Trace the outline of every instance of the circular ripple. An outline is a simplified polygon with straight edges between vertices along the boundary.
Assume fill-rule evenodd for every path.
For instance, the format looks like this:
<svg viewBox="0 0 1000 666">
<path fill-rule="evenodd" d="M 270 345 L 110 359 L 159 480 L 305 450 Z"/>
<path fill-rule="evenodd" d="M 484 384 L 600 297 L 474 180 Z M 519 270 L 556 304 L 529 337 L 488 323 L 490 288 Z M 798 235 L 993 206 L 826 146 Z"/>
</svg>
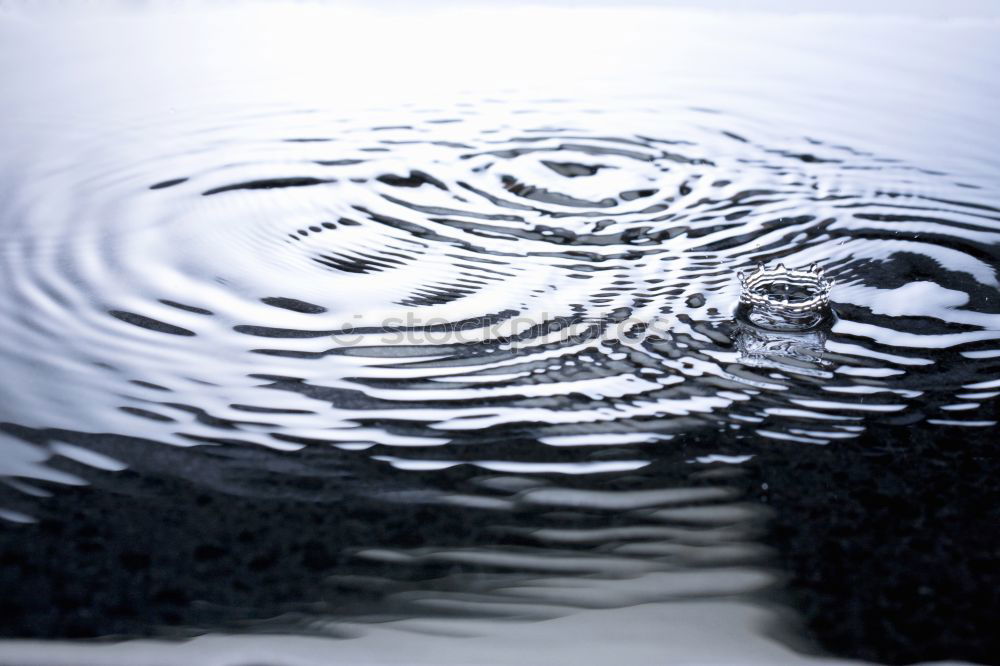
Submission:
<svg viewBox="0 0 1000 666">
<path fill-rule="evenodd" d="M 580 116 L 564 127 L 560 104 L 542 105 L 530 113 L 421 113 L 356 120 L 292 111 L 208 120 L 205 114 L 179 117 L 66 150 L 87 163 L 41 162 L 12 185 L 2 208 L 4 366 L 20 387 L 6 404 L 7 419 L 23 425 L 140 436 L 172 444 L 249 442 L 287 450 L 322 442 L 362 451 L 395 465 L 429 457 L 437 464 L 489 458 L 489 442 L 523 439 L 519 463 L 557 464 L 566 446 L 658 441 L 695 429 L 723 428 L 781 440 L 820 443 L 856 436 L 872 421 L 952 423 L 972 427 L 993 423 L 975 416 L 981 403 L 994 397 L 998 331 L 996 257 L 998 210 L 940 174 L 758 122 L 685 108 Z M 737 270 L 780 261 L 792 267 L 818 263 L 835 284 L 831 296 L 839 317 L 829 331 L 798 337 L 736 324 Z M 140 156 L 129 132 L 145 137 Z"/>
</svg>

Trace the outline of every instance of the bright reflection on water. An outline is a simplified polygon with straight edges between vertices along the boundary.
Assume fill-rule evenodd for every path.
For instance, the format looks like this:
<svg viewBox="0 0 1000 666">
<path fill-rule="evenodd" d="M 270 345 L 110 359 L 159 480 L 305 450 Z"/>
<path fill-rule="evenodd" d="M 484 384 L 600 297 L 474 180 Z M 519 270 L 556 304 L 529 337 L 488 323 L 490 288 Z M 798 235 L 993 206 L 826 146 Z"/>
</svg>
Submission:
<svg viewBox="0 0 1000 666">
<path fill-rule="evenodd" d="M 919 18 L 699 14 L 665 10 L 439 10 L 421 15 L 279 7 L 232 13 L 108 16 L 80 24 L 52 16 L 3 18 L 0 53 L 10 102 L 0 134 L 4 154 L 0 225 L 0 363 L 5 379 L 0 410 L 0 516 L 3 530 L 29 529 L 49 516 L 63 492 L 112 492 L 123 473 L 176 478 L 227 496 L 342 504 L 373 515 L 370 541 L 323 542 L 330 561 L 315 568 L 316 593 L 177 621 L 183 635 L 214 630 L 311 634 L 345 641 L 205 638 L 170 648 L 178 661 L 195 652 L 318 663 L 436 663 L 647 662 L 774 663 L 805 660 L 760 632 L 779 615 L 759 602 L 779 577 L 758 538 L 769 516 L 746 486 L 740 441 L 833 446 L 874 424 L 951 424 L 956 433 L 995 426 L 981 408 L 999 394 L 997 126 L 985 102 L 995 97 L 994 19 L 937 22 Z M 739 270 L 780 262 L 788 266 L 820 265 L 832 282 L 833 322 L 807 333 L 764 330 L 735 320 Z M 80 648 L 0 647 L 24 663 L 79 663 Z M 132 663 L 149 657 L 138 642 L 94 653 L 95 663 Z M 383 531 L 378 518 L 399 510 L 421 517 L 402 532 Z"/>
</svg>

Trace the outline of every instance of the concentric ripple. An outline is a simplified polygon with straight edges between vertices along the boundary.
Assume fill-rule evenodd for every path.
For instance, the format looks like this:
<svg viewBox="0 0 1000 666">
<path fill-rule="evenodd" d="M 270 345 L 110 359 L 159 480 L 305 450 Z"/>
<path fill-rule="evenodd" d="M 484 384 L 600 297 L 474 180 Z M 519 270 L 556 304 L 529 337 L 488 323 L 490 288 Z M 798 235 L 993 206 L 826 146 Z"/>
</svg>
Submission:
<svg viewBox="0 0 1000 666">
<path fill-rule="evenodd" d="M 675 105 L 564 117 L 567 102 L 539 103 L 530 109 L 494 105 L 343 116 L 312 110 L 177 115 L 32 160 L 0 203 L 2 364 L 8 389 L 3 404 L 0 519 L 28 524 L 45 514 L 51 484 L 78 488 L 124 471 L 179 478 L 229 496 L 313 503 L 347 525 L 356 513 L 388 525 L 405 506 L 407 520 L 459 520 L 484 529 L 434 542 L 388 528 L 382 537 L 338 531 L 346 543 L 309 545 L 308 566 L 353 600 L 348 611 L 339 596 L 214 608 L 212 618 L 268 618 L 284 629 L 337 635 L 344 623 L 442 617 L 453 632 L 456 618 L 550 618 L 681 598 L 744 594 L 771 584 L 753 535 L 765 511 L 745 503 L 735 451 L 677 460 L 667 441 L 727 432 L 727 439 L 818 446 L 858 436 L 872 423 L 993 427 L 984 404 L 1000 396 L 1000 285 L 997 274 L 1000 208 L 985 194 L 937 172 L 760 120 Z M 807 331 L 772 331 L 735 318 L 740 292 L 737 271 L 778 263 L 820 266 L 832 283 L 832 321 Z M 156 485 L 132 492 L 153 503 L 182 501 Z"/>
<path fill-rule="evenodd" d="M 239 441 L 286 449 L 321 443 L 377 447 L 390 463 L 428 455 L 451 463 L 490 457 L 488 442 L 514 434 L 538 442 L 527 456 L 543 461 L 576 436 L 662 440 L 693 429 L 725 428 L 777 439 L 816 443 L 856 436 L 871 419 L 911 423 L 927 419 L 970 428 L 992 423 L 977 417 L 978 402 L 991 399 L 999 325 L 996 269 L 999 210 L 942 175 L 815 137 L 795 136 L 746 119 L 682 108 L 579 116 L 572 127 L 559 123 L 559 109 L 540 104 L 529 113 L 420 111 L 373 121 L 287 111 L 207 122 L 205 117 L 173 118 L 151 134 L 165 137 L 163 153 L 134 155 L 127 136 L 79 147 L 87 164 L 38 163 L 5 201 L 2 213 L 5 363 L 20 388 L 6 403 L 8 418 L 23 425 L 142 436 L 169 444 Z M 831 297 L 839 317 L 828 333 L 808 342 L 736 325 L 737 270 L 777 261 L 820 265 L 835 284 Z M 475 447 L 448 446 L 474 437 Z"/>
</svg>

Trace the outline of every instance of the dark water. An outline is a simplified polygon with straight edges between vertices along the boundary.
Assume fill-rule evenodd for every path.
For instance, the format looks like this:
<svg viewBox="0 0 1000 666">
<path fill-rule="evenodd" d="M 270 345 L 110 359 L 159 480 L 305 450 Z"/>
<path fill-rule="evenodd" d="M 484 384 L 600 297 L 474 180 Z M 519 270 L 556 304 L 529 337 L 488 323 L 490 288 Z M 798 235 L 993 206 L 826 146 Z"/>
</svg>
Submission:
<svg viewBox="0 0 1000 666">
<path fill-rule="evenodd" d="M 809 472 L 768 473 L 825 449 L 893 455 L 890 467 L 926 464 L 905 458 L 910 431 L 982 449 L 996 432 L 1000 322 L 1000 203 L 996 186 L 995 121 L 980 109 L 972 122 L 947 124 L 948 147 L 903 133 L 887 140 L 854 115 L 849 98 L 782 110 L 752 95 L 727 97 L 705 82 L 626 96 L 470 93 L 459 98 L 347 109 L 308 98 L 279 103 L 196 100 L 163 108 L 125 100 L 143 88 L 101 88 L 100 105 L 133 110 L 106 121 L 30 114 L 34 88 L 12 75 L 23 96 L 11 120 L 0 210 L 0 361 L 4 373 L 0 474 L 5 635 L 12 638 L 185 637 L 211 632 L 251 634 L 240 639 L 204 638 L 159 653 L 139 642 L 92 659 L 182 660 L 185 649 L 242 659 L 343 659 L 345 663 L 530 663 L 566 659 L 602 664 L 622 653 L 628 663 L 797 663 L 818 649 L 796 614 L 804 585 L 773 535 L 799 509 Z M 832 283 L 833 320 L 805 333 L 767 331 L 737 319 L 738 271 L 777 263 L 821 266 Z M 890 661 L 987 657 L 981 646 L 927 648 L 907 624 L 903 641 L 855 645 L 844 654 Z M 12 659 L 80 660 L 74 647 L 8 644 Z M 895 78 L 897 99 L 921 98 L 907 80 L 938 80 L 918 70 Z M 996 31 L 988 20 L 946 34 L 952 45 Z M 940 100 L 909 128 L 963 115 Z M 952 622 L 982 630 L 985 610 L 974 605 Z M 846 606 L 823 609 L 847 625 L 860 610 Z M 972 106 L 985 82 L 961 83 Z M 323 640 L 305 644 L 270 634 L 309 635 Z M 930 39 L 941 26 L 917 23 Z M 900 109 L 883 108 L 876 126 Z"/>
</svg>

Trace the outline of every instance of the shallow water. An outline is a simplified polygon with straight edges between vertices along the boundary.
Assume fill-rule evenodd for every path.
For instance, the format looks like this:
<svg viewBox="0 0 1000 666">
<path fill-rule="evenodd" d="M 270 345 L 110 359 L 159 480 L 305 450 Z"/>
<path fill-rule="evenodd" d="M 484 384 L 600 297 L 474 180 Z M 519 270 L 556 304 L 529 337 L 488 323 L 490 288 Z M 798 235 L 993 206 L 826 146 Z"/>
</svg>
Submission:
<svg viewBox="0 0 1000 666">
<path fill-rule="evenodd" d="M 134 550 L 97 528 L 117 565 L 192 575 L 171 598 L 155 575 L 119 615 L 72 602 L 74 621 L 11 636 L 188 635 L 209 631 L 301 633 L 351 639 L 322 647 L 354 663 L 395 663 L 413 651 L 490 654 L 488 663 L 524 662 L 521 644 L 629 626 L 636 664 L 662 654 L 723 664 L 737 654 L 766 663 L 799 659 L 754 627 L 777 623 L 781 573 L 761 539 L 771 512 L 744 466 L 759 447 L 838 446 L 876 427 L 940 427 L 960 438 L 994 433 L 1000 334 L 997 127 L 986 102 L 995 98 L 996 20 L 704 14 L 649 9 L 620 12 L 442 10 L 418 40 L 376 13 L 276 8 L 245 13 L 219 42 L 206 38 L 232 15 L 103 17 L 86 24 L 7 21 L 5 53 L 14 102 L 4 129 L 4 192 L 0 205 L 0 361 L 4 374 L 0 515 L 13 534 L 47 524 L 73 496 L 81 521 L 114 524 L 117 501 L 166 518 L 181 555 L 127 517 Z M 804 333 L 771 332 L 737 320 L 738 272 L 758 264 L 820 265 L 833 283 L 831 323 Z M 521 52 L 458 63 L 442 40 L 473 48 L 473 27 L 489 20 L 511 28 L 531 15 Z M 405 45 L 426 47 L 417 74 L 395 61 L 364 58 L 361 41 L 384 30 Z M 378 637 L 389 626 L 415 632 L 414 648 L 386 648 Z M 741 638 L 708 648 L 707 612 Z M 544 51 L 570 82 L 523 69 Z M 663 625 L 707 632 L 703 640 L 649 636 Z M 264 24 L 274 29 L 266 56 L 245 50 Z M 607 42 L 587 54 L 571 47 L 598 34 Z M 198 19 L 199 31 L 180 54 L 174 44 Z M 319 19 L 341 26 L 318 47 Z M 246 547 L 247 571 L 234 574 L 234 549 Z M 499 81 L 466 80 L 477 65 Z M 467 633 L 482 646 L 445 647 Z M 356 56 L 347 72 L 321 64 Z M 258 510 L 302 514 L 260 518 Z"/>
</svg>

